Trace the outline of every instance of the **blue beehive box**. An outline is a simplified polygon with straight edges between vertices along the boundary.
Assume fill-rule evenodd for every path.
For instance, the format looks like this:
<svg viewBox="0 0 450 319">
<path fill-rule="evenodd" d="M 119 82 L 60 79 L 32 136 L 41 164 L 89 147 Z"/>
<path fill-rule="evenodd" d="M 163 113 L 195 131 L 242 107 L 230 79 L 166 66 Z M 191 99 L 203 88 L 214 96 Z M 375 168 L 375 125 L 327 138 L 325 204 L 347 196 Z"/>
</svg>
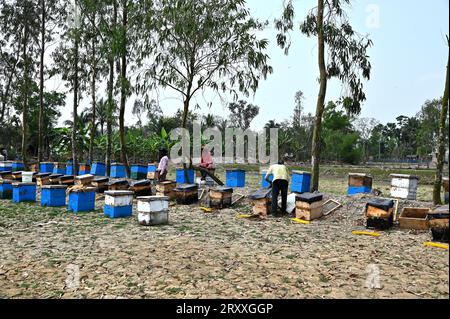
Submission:
<svg viewBox="0 0 450 319">
<path fill-rule="evenodd" d="M 154 173 L 157 171 L 157 166 L 154 164 L 148 164 L 148 168 L 147 172 Z"/>
<path fill-rule="evenodd" d="M 188 180 L 186 180 L 185 174 L 183 168 L 180 168 L 176 169 L 176 180 L 177 184 L 194 184 L 195 176 L 195 171 L 191 169 L 187 169 L 188 176 Z"/>
<path fill-rule="evenodd" d="M 297 193 L 305 193 L 310 192 L 311 177 L 311 173 L 302 171 L 292 171 L 292 176 L 291 191 Z"/>
<path fill-rule="evenodd" d="M 13 186 L 13 202 L 17 203 L 24 202 L 35 202 L 36 200 L 36 184 L 34 183 L 14 183 Z"/>
<path fill-rule="evenodd" d="M 372 188 L 373 178 L 370 176 L 366 174 L 351 173 L 350 175 L 349 173 L 348 189 L 347 193 L 350 197 L 351 196 L 358 194 L 372 193 Z"/>
<path fill-rule="evenodd" d="M 15 161 L 17 162 L 12 162 L 12 171 L 22 171 L 26 168 L 25 167 L 23 162 L 19 162 Z"/>
<path fill-rule="evenodd" d="M 82 212 L 86 212 L 95 210 L 95 204 L 96 188 L 89 187 L 89 188 L 74 190 L 69 194 L 68 210 L 75 213 Z"/>
<path fill-rule="evenodd" d="M 245 180 L 246 174 L 245 170 L 235 169 L 233 170 L 227 170 L 226 173 L 226 186 L 229 187 L 245 187 Z"/>
<path fill-rule="evenodd" d="M 148 171 L 148 167 L 145 165 L 135 164 L 131 166 L 131 179 L 139 180 L 146 179 Z"/>
<path fill-rule="evenodd" d="M 0 199 L 12 199 L 12 191 L 13 193 L 12 183 L 11 181 L 0 180 Z"/>
<path fill-rule="evenodd" d="M 40 164 L 40 170 L 39 168 L 40 173 L 53 173 L 54 163 L 47 162 L 43 162 L 41 163 Z"/>
<path fill-rule="evenodd" d="M 269 184 L 266 180 L 267 171 L 262 171 L 261 176 L 262 176 L 262 180 L 261 185 L 263 188 L 269 188 L 270 186 L 270 182 Z M 273 181 L 273 176 L 271 173 L 269 176 L 269 180 L 272 181 Z"/>
<path fill-rule="evenodd" d="M 73 164 L 73 162 L 72 161 L 68 161 L 66 165 L 66 175 L 74 175 Z"/>
<path fill-rule="evenodd" d="M 52 173 L 55 174 L 62 175 L 66 175 L 66 168 L 65 164 L 59 163 L 54 163 L 53 169 Z"/>
<path fill-rule="evenodd" d="M 65 206 L 66 204 L 66 192 L 67 186 L 61 185 L 46 185 L 41 187 L 41 203 L 40 201 L 41 206 L 54 207 L 58 207 Z"/>
<path fill-rule="evenodd" d="M 94 162 L 91 168 L 90 174 L 96 176 L 106 176 L 106 166 L 104 163 L 100 162 Z"/>
<path fill-rule="evenodd" d="M 126 168 L 124 164 L 117 163 L 113 163 L 112 165 L 111 163 L 110 177 L 113 178 L 126 178 L 127 176 Z"/>
<path fill-rule="evenodd" d="M 104 214 L 111 218 L 118 218 L 131 217 L 132 215 L 133 198 L 134 192 L 132 191 L 105 191 L 105 197 Z"/>
<path fill-rule="evenodd" d="M 367 187 L 363 186 L 359 187 L 353 186 L 349 186 L 348 188 L 348 192 L 347 192 L 349 196 L 355 195 L 358 194 L 366 194 L 371 193 L 372 189 L 371 187 Z"/>
<path fill-rule="evenodd" d="M 12 164 L 11 162 L 3 161 L 5 162 L 0 162 L 0 172 L 7 171 L 12 171 Z"/>
</svg>

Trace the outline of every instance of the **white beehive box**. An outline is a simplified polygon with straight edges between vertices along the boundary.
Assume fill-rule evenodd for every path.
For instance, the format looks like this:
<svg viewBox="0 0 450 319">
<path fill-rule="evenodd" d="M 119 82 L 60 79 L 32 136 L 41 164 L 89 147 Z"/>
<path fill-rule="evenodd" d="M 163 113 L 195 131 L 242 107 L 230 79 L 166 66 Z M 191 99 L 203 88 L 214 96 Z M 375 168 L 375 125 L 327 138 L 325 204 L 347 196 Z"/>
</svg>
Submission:
<svg viewBox="0 0 450 319">
<path fill-rule="evenodd" d="M 163 196 L 147 196 L 145 197 L 139 197 L 138 199 L 138 203 L 137 208 L 138 212 L 148 213 L 164 211 L 169 209 L 169 197 Z"/>
<path fill-rule="evenodd" d="M 22 174 L 22 182 L 25 183 L 32 183 L 33 178 L 33 174 L 35 173 L 31 172 L 27 172 L 23 171 Z"/>
<path fill-rule="evenodd" d="M 391 174 L 390 177 L 392 178 L 391 183 L 391 197 L 412 200 L 416 200 L 417 194 L 417 190 L 419 178 L 417 176 L 398 174 Z"/>
<path fill-rule="evenodd" d="M 115 207 L 132 206 L 133 204 L 133 198 L 134 192 L 132 191 L 106 191 L 105 194 L 105 205 Z"/>
</svg>

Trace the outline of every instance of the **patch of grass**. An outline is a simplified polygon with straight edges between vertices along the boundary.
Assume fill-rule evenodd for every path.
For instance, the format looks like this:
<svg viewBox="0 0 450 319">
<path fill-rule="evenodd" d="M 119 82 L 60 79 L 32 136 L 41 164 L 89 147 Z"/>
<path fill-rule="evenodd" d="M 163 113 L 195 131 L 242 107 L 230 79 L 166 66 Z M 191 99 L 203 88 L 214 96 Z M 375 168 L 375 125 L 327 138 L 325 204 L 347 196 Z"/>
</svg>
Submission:
<svg viewBox="0 0 450 319">
<path fill-rule="evenodd" d="M 176 287 L 170 287 L 165 290 L 167 294 L 172 295 L 176 295 L 182 292 L 183 290 L 182 288 Z"/>
</svg>

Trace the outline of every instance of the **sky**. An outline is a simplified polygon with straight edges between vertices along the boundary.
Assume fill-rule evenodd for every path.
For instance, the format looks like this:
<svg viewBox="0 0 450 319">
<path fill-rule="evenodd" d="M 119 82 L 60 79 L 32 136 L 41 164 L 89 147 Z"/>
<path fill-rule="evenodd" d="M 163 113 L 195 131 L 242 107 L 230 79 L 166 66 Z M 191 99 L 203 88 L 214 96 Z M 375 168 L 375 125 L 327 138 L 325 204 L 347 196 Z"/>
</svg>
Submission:
<svg viewBox="0 0 450 319">
<path fill-rule="evenodd" d="M 351 6 L 346 9 L 350 22 L 356 31 L 369 37 L 374 43 L 368 52 L 372 66 L 371 80 L 365 83 L 366 102 L 362 106 L 361 117 L 375 118 L 382 123 L 393 122 L 399 115 L 414 116 L 419 112 L 422 104 L 428 99 L 439 98 L 443 94 L 448 53 L 446 38 L 449 28 L 449 0 L 353 0 Z M 276 31 L 272 22 L 282 14 L 283 0 L 246 0 L 252 16 L 270 22 L 268 28 L 259 35 L 271 41 L 267 53 L 274 71 L 260 86 L 255 95 L 250 96 L 247 101 L 260 107 L 260 113 L 252 123 L 252 129 L 261 129 L 270 119 L 279 122 L 292 117 L 295 92 L 302 90 L 305 96 L 305 112 L 315 113 L 315 108 L 318 90 L 317 41 L 300 33 L 299 25 L 310 9 L 317 5 L 317 0 L 294 0 L 296 16 L 295 30 L 291 33 L 292 45 L 287 57 L 276 44 Z M 198 112 L 203 114 L 212 113 L 227 118 L 226 106 L 233 98 L 223 101 L 215 94 L 207 92 L 197 94 L 195 101 L 201 108 Z M 156 96 L 165 114 L 172 114 L 182 106 L 181 97 L 169 90 L 162 90 Z M 329 83 L 326 100 L 338 100 L 342 91 L 342 85 L 335 79 Z M 137 119 L 130 113 L 135 97 L 128 99 L 126 115 L 126 125 L 136 124 Z M 69 93 L 67 100 L 67 104 L 62 113 L 59 123 L 71 117 L 72 99 Z M 105 88 L 101 85 L 98 96 L 106 96 Z M 89 99 L 81 102 L 81 109 L 89 106 Z M 208 101 L 213 103 L 211 109 L 207 108 Z"/>
</svg>

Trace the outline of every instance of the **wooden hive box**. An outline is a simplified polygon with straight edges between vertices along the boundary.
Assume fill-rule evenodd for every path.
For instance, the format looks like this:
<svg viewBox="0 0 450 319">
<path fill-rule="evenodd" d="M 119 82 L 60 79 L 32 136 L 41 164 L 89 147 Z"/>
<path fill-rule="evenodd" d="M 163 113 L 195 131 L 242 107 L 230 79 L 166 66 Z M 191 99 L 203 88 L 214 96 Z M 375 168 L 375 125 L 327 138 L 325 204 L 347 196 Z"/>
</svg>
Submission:
<svg viewBox="0 0 450 319">
<path fill-rule="evenodd" d="M 349 174 L 348 183 L 348 195 L 350 196 L 358 194 L 371 193 L 372 189 L 373 179 L 372 177 L 366 174 L 356 173 L 351 173 Z"/>
<path fill-rule="evenodd" d="M 296 214 L 296 218 L 308 221 L 310 221 L 321 218 L 323 215 L 323 194 L 309 193 L 300 194 L 296 195 L 296 208 L 295 212 Z"/>
<path fill-rule="evenodd" d="M 271 213 L 271 207 L 272 201 L 271 194 L 271 190 L 265 189 L 263 188 L 249 195 L 248 198 L 250 199 L 252 207 L 252 212 L 254 215 L 267 216 Z"/>
<path fill-rule="evenodd" d="M 165 182 L 161 182 L 156 185 L 156 191 L 158 196 L 166 196 L 170 198 L 170 200 L 176 199 L 175 198 L 175 193 L 174 191 L 177 185 L 178 184 L 174 181 L 163 181 Z"/>
<path fill-rule="evenodd" d="M 51 173 L 41 173 L 36 175 L 36 181 L 38 186 L 49 185 L 50 185 L 50 181 L 49 176 L 50 178 Z"/>
<path fill-rule="evenodd" d="M 198 185 L 196 184 L 187 184 L 185 185 L 181 185 L 174 189 L 175 196 L 176 198 L 177 204 L 184 205 L 190 205 L 198 202 L 199 198 L 198 193 Z"/>
<path fill-rule="evenodd" d="M 17 181 L 21 181 L 22 179 L 22 171 L 14 171 L 16 172 L 12 172 L 12 180 Z"/>
<path fill-rule="evenodd" d="M 439 206 L 430 212 L 427 218 L 428 219 L 432 234 L 433 241 L 449 242 L 449 205 L 445 205 L 443 206 Z"/>
<path fill-rule="evenodd" d="M 209 190 L 209 206 L 212 208 L 217 208 L 222 209 L 226 208 L 231 207 L 232 202 L 233 188 L 229 187 L 216 187 Z"/>
<path fill-rule="evenodd" d="M 94 180 L 94 175 L 88 174 L 84 174 L 86 175 L 76 176 L 75 179 L 75 185 L 80 185 L 89 186 L 91 185 L 93 180 Z"/>
<path fill-rule="evenodd" d="M 60 183 L 61 177 L 64 175 L 60 174 L 53 174 L 49 176 L 49 181 L 51 185 L 59 185 Z"/>
<path fill-rule="evenodd" d="M 97 193 L 104 193 L 108 188 L 107 183 L 109 182 L 109 178 L 105 177 L 100 177 L 102 178 L 97 178 L 92 181 L 92 186 L 96 188 Z"/>
<path fill-rule="evenodd" d="M 12 171 L 3 171 L 1 172 L 0 173 L 0 180 L 12 180 L 13 178 L 13 176 Z"/>
<path fill-rule="evenodd" d="M 399 224 L 401 229 L 422 230 L 429 230 L 429 222 L 427 217 L 431 209 L 425 208 L 415 208 L 407 207 L 403 209 L 401 214 L 399 218 Z"/>
<path fill-rule="evenodd" d="M 139 180 L 141 181 L 136 181 L 132 182 L 129 189 L 135 193 L 137 197 L 138 196 L 151 196 L 152 194 L 152 182 L 149 180 Z"/>
<path fill-rule="evenodd" d="M 108 189 L 110 191 L 124 190 L 128 190 L 129 186 L 129 184 L 127 180 L 125 179 L 118 179 L 120 180 L 111 181 L 107 183 Z"/>
<path fill-rule="evenodd" d="M 372 228 L 381 230 L 390 229 L 393 225 L 394 200 L 382 199 L 375 199 L 368 202 L 366 206 L 367 228 Z"/>
<path fill-rule="evenodd" d="M 74 185 L 74 181 L 75 177 L 72 175 L 65 175 L 61 177 L 60 178 L 60 182 L 59 180 L 60 185 L 64 185 L 69 186 Z"/>
</svg>

